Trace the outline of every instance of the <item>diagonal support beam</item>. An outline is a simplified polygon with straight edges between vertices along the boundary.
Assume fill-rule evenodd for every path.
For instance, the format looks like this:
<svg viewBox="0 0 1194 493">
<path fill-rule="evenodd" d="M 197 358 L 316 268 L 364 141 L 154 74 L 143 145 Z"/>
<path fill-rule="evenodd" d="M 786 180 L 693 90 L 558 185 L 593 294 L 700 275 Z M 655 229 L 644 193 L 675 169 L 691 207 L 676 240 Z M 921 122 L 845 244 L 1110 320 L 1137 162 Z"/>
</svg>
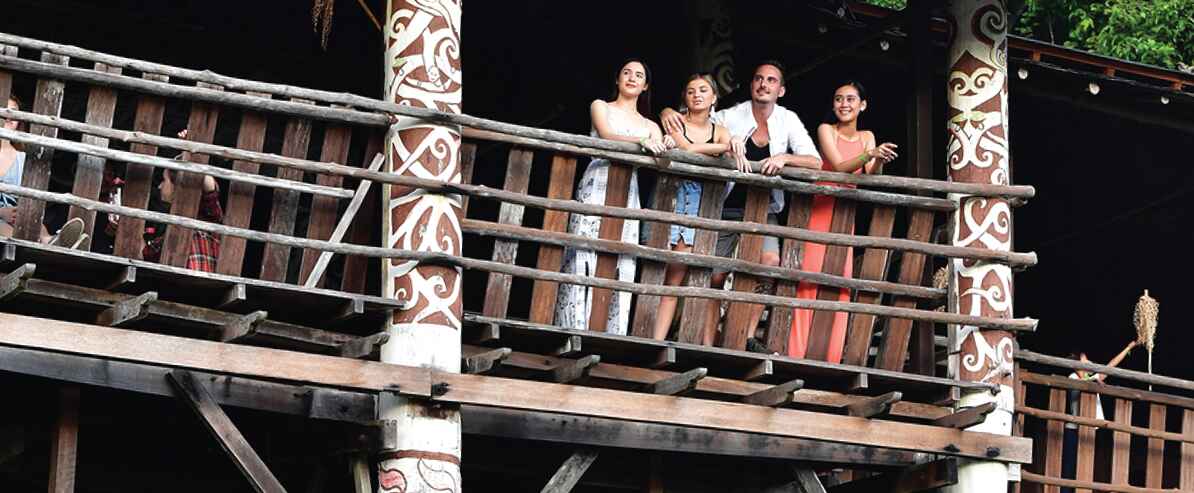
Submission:
<svg viewBox="0 0 1194 493">
<path fill-rule="evenodd" d="M 646 391 L 653 394 L 664 395 L 681 395 L 694 389 L 699 381 L 708 374 L 707 368 L 697 368 L 686 372 L 677 374 L 650 384 L 646 386 Z"/>
<path fill-rule="evenodd" d="M 340 345 L 337 349 L 337 354 L 342 357 L 358 359 L 368 357 L 376 352 L 380 346 L 388 342 L 391 336 L 386 332 L 380 332 L 371 335 L 355 338 Z"/>
<path fill-rule="evenodd" d="M 185 401 L 196 414 L 256 491 L 260 493 L 282 493 L 286 491 L 205 388 L 197 382 L 189 371 L 175 370 L 166 375 L 174 388 L 179 399 Z"/>
<path fill-rule="evenodd" d="M 588 377 L 591 371 L 600 361 L 600 356 L 594 355 L 590 355 L 574 360 L 565 359 L 556 367 L 551 370 L 551 381 L 558 383 L 571 383 Z"/>
<path fill-rule="evenodd" d="M 9 300 L 23 292 L 25 283 L 28 279 L 32 278 L 36 270 L 35 264 L 27 263 L 0 278 L 0 302 Z"/>
<path fill-rule="evenodd" d="M 791 403 L 794 398 L 794 393 L 803 387 L 804 381 L 800 379 L 795 379 L 746 396 L 742 398 L 742 403 L 772 407 L 778 407 Z"/>
<path fill-rule="evenodd" d="M 221 342 L 235 342 L 251 336 L 255 333 L 258 325 L 269 317 L 267 311 L 256 311 L 240 317 L 224 326 L 222 329 Z"/>
<path fill-rule="evenodd" d="M 902 393 L 897 391 L 893 391 L 858 402 L 847 406 L 847 411 L 850 416 L 869 418 L 877 417 L 888 414 L 893 404 L 902 400 Z"/>
<path fill-rule="evenodd" d="M 968 408 L 934 420 L 932 424 L 938 426 L 961 429 L 965 429 L 985 421 L 987 415 L 994 411 L 998 404 L 994 402 L 988 402 L 979 406 Z"/>
<path fill-rule="evenodd" d="M 561 466 L 541 491 L 541 493 L 566 493 L 571 491 L 598 456 L 598 451 L 591 449 L 580 449 L 573 453 Z"/>
<path fill-rule="evenodd" d="M 810 469 L 796 469 L 795 471 L 797 491 L 803 493 L 827 493 L 825 488 L 814 471 Z"/>
<path fill-rule="evenodd" d="M 462 373 L 473 374 L 483 374 L 491 371 L 497 368 L 512 352 L 512 348 L 504 347 L 465 357 L 462 362 Z"/>
<path fill-rule="evenodd" d="M 119 301 L 109 308 L 97 315 L 96 324 L 113 327 L 117 327 L 144 319 L 149 313 L 150 304 L 158 300 L 158 292 L 150 291 L 134 297 Z"/>
</svg>

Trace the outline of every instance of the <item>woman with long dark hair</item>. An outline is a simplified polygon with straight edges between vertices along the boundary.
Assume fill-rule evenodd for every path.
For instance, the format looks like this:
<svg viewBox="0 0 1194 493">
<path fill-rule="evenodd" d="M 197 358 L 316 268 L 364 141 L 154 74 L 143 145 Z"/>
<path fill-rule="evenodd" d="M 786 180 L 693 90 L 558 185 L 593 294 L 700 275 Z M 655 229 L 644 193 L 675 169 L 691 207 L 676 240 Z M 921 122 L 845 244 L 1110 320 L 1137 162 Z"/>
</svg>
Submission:
<svg viewBox="0 0 1194 493">
<path fill-rule="evenodd" d="M 710 74 L 694 74 L 687 79 L 682 97 L 687 110 L 678 131 L 668 134 L 679 149 L 714 156 L 718 156 L 730 151 L 731 137 L 727 128 L 712 123 L 711 114 L 716 105 L 718 98 L 715 82 Z M 699 182 L 691 180 L 681 180 L 677 188 L 676 213 L 697 216 L 703 188 Z M 665 338 L 673 321 L 677 304 L 677 297 L 661 297 L 653 333 L 654 338 L 660 340 Z M 691 253 L 696 231 L 690 227 L 671 225 L 669 237 L 669 247 L 674 251 Z M 682 263 L 669 263 L 666 270 L 665 285 L 676 286 L 681 284 L 687 272 L 687 266 Z M 712 345 L 715 330 L 708 330 L 703 336 L 705 345 Z"/>
<path fill-rule="evenodd" d="M 616 91 L 610 101 L 594 100 L 590 107 L 592 126 L 591 135 L 605 139 L 637 143 L 646 151 L 657 154 L 665 151 L 669 148 L 658 125 L 644 117 L 644 113 L 650 114 L 648 92 L 651 74 L 645 63 L 637 58 L 623 63 L 614 82 Z M 560 326 L 579 329 L 588 327 L 592 296 L 592 287 L 565 284 L 559 288 L 556 322 Z M 604 205 L 610 161 L 603 159 L 595 159 L 590 162 L 582 176 L 575 197 L 579 202 Z M 566 248 L 562 270 L 566 273 L 591 276 L 595 275 L 597 260 L 594 250 Z M 618 291 L 610 302 L 606 332 L 626 334 L 632 295 Z M 594 238 L 598 237 L 601 217 L 572 214 L 569 225 L 569 233 Z M 616 279 L 629 282 L 634 282 L 636 269 L 635 258 L 628 256 L 619 256 Z M 638 243 L 639 221 L 624 220 L 621 239 L 628 243 Z M 640 203 L 636 172 L 632 172 L 629 182 L 627 208 L 640 208 Z"/>
<path fill-rule="evenodd" d="M 867 108 L 866 91 L 858 81 L 848 81 L 839 85 L 834 92 L 831 117 L 817 128 L 817 138 L 823 162 L 822 170 L 852 173 L 880 173 L 884 164 L 896 158 L 896 145 L 889 143 L 877 144 L 873 132 L 858 129 L 858 118 Z M 804 357 L 808 347 L 814 311 L 805 309 L 795 309 L 789 339 L 789 354 L 794 357 Z M 835 197 L 815 194 L 807 230 L 829 232 L 832 222 L 835 203 Z M 848 319 L 847 312 L 834 312 L 826 361 L 840 362 L 844 348 Z M 805 271 L 821 273 L 827 248 L 825 244 L 805 242 L 800 268 Z M 818 299 L 819 291 L 829 290 L 836 293 L 835 300 L 846 302 L 850 300 L 849 290 L 822 286 L 807 282 L 799 282 L 797 290 L 797 298 Z M 851 277 L 853 264 L 851 248 L 847 248 L 843 277 Z M 825 182 L 817 184 L 844 187 L 849 185 Z"/>
</svg>

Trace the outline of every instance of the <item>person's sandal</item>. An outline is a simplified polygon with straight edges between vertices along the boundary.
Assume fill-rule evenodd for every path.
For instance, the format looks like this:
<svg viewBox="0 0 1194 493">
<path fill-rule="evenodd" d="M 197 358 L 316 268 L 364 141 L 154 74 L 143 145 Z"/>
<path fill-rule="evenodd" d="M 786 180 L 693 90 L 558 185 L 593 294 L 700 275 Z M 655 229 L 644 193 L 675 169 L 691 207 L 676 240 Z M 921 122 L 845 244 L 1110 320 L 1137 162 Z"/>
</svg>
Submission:
<svg viewBox="0 0 1194 493">
<path fill-rule="evenodd" d="M 75 217 L 67 221 L 58 232 L 49 240 L 48 245 L 57 246 L 73 249 L 77 248 L 88 236 L 83 231 L 85 225 L 83 219 Z"/>
</svg>

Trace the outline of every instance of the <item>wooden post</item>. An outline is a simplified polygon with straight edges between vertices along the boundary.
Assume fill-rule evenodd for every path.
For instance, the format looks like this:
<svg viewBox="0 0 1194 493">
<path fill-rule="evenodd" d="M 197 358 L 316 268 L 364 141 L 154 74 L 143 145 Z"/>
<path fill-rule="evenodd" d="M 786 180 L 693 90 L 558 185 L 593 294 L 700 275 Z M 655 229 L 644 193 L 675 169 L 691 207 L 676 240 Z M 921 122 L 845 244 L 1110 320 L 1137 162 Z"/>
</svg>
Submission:
<svg viewBox="0 0 1194 493">
<path fill-rule="evenodd" d="M 51 445 L 51 456 L 49 486 L 50 493 L 69 493 L 74 491 L 75 484 L 79 420 L 80 388 L 73 386 L 63 386 L 59 392 L 59 413 Z"/>
<path fill-rule="evenodd" d="M 1008 16 L 1004 2 L 996 0 L 955 0 L 947 4 L 946 13 L 956 30 L 948 48 L 947 91 L 947 170 L 951 181 L 964 183 L 1007 184 L 1010 180 L 1006 51 Z M 970 429 L 1000 435 L 1010 435 L 1015 401 L 1013 349 L 1015 344 L 1013 333 L 961 325 L 956 328 L 961 346 L 959 379 L 969 381 L 981 381 L 1000 385 L 1001 391 L 994 395 L 986 391 L 963 393 L 958 406 L 975 407 L 995 401 L 999 406 L 982 423 Z M 953 260 L 950 302 L 960 313 L 993 317 L 1012 317 L 1012 272 L 1007 265 L 987 261 Z M 953 245 L 1010 252 L 1012 217 L 1009 203 L 1005 199 L 985 198 L 953 194 L 959 208 L 953 213 Z M 1006 492 L 1009 475 L 1008 464 L 991 461 L 960 460 L 958 484 L 943 490 L 949 492 Z M 925 8 L 918 17 L 927 16 L 928 1 L 914 1 L 911 8 Z M 925 18 L 912 29 L 927 29 Z"/>
<path fill-rule="evenodd" d="M 387 0 L 386 49 L 384 62 L 385 96 L 389 102 L 461 114 L 462 75 L 460 53 L 461 3 L 453 0 Z M 443 372 L 461 372 L 462 270 L 451 266 L 423 266 L 397 259 L 382 259 L 382 294 L 404 303 L 389 322 L 390 341 L 381 347 L 382 362 L 430 368 Z M 379 466 L 379 492 L 429 493 L 462 491 L 460 470 L 461 434 L 459 405 L 433 404 L 383 392 L 379 404 L 380 419 L 395 421 L 398 432 L 395 446 L 381 452 Z M 383 246 L 461 255 L 461 204 L 458 196 L 429 193 L 420 189 L 391 185 L 383 187 Z M 405 118 L 392 126 L 385 139 L 386 170 L 397 175 L 460 182 L 461 135 L 458 128 Z"/>
</svg>

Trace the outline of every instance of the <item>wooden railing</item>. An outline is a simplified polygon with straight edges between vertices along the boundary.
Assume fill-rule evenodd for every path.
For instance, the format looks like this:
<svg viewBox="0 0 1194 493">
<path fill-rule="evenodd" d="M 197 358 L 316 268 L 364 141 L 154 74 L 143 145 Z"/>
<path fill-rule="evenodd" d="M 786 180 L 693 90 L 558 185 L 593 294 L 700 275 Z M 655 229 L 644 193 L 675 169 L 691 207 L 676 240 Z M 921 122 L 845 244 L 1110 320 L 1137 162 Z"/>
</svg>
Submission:
<svg viewBox="0 0 1194 493">
<path fill-rule="evenodd" d="M 0 33 L 0 99 L 5 99 L 15 80 L 38 87 L 30 111 L 0 110 L 0 117 L 28 124 L 29 132 L 0 130 L 0 136 L 30 149 L 23 186 L 0 185 L 0 192 L 21 196 L 17 237 L 33 241 L 47 201 L 66 205 L 94 231 L 96 211 L 122 216 L 112 255 L 137 259 L 144 220 L 170 224 L 163 263 L 185 265 L 188 229 L 224 235 L 217 273 L 364 293 L 369 258 L 397 258 L 453 265 L 488 274 L 484 293 L 468 293 L 483 306 L 467 306 L 493 321 L 525 316 L 532 323 L 552 325 L 558 287 L 565 283 L 596 287 L 589 329 L 603 330 L 605 308 L 615 290 L 636 294 L 630 335 L 649 336 L 661 295 L 685 298 L 677 341 L 699 343 L 704 302 L 730 302 L 720 346 L 741 350 L 756 333 L 745 322 L 750 304 L 773 307 L 762 340 L 769 350 L 785 354 L 793 307 L 815 310 L 812 347 L 825 348 L 834 311 L 853 314 L 842 363 L 903 371 L 912 340 L 914 321 L 932 342 L 933 324 L 960 324 L 1014 330 L 1034 330 L 1035 320 L 974 317 L 940 311 L 946 291 L 928 286 L 928 268 L 952 258 L 988 260 L 1026 269 L 1037 261 L 1034 254 L 959 247 L 930 241 L 933 229 L 957 204 L 941 194 L 1000 196 L 1020 202 L 1033 196 L 1032 187 L 965 184 L 921 178 L 848 174 L 788 167 L 778 178 L 736 171 L 731 161 L 675 151 L 652 157 L 631 144 L 398 105 L 357 96 L 244 80 L 99 53 Z M 496 245 L 480 259 L 376 246 L 380 202 L 370 184 L 398 185 L 463 196 L 469 214 L 460 225 L 469 238 L 493 237 Z M 463 184 L 404 177 L 377 171 L 384 130 L 394 115 L 461 127 L 466 143 L 462 150 Z M 608 187 L 605 205 L 571 201 L 575 179 L 591 156 L 613 160 Z M 195 220 L 200 193 L 199 175 L 212 175 L 228 184 L 223 224 Z M 147 211 L 155 167 L 183 171 L 170 213 Z M 720 219 L 721 184 L 730 180 L 749 188 L 748 219 L 741 222 Z M 640 209 L 624 207 L 632 167 L 659 173 L 653 202 Z M 681 177 L 701 181 L 707 194 L 698 217 L 674 214 L 675 186 Z M 564 247 L 588 248 L 599 254 L 595 277 L 560 273 Z M 805 229 L 814 194 L 836 196 L 835 227 L 830 233 Z M 124 163 L 123 205 L 100 201 L 100 176 L 115 163 Z M 771 187 L 794 192 L 785 225 L 766 225 L 764 212 Z M 502 169 L 488 157 L 491 149 L 505 151 L 505 179 L 500 190 L 470 180 L 473 168 Z M 851 290 L 851 301 L 795 298 L 797 281 Z M 56 177 L 74 184 L 70 194 L 49 190 L 56 152 L 79 156 L 72 175 Z M 667 228 L 674 223 L 699 229 L 692 254 L 667 249 Z M 803 242 L 829 244 L 826 266 L 820 273 L 799 270 Z M 569 213 L 603 217 L 600 238 L 585 238 L 566 232 Z M 189 111 L 187 140 L 165 137 L 178 129 L 162 130 L 163 110 Z M 618 254 L 637 258 L 642 277 L 636 282 L 614 280 L 611 273 Z M 735 259 L 712 255 L 718 231 L 745 234 Z M 782 264 L 776 268 L 759 264 L 763 234 L 782 239 Z M 645 221 L 650 240 L 640 245 L 618 241 L 625 220 Z M 692 270 L 684 286 L 662 285 L 667 262 L 685 262 Z M 525 312 L 510 307 L 515 278 L 528 280 L 531 294 Z M 321 274 L 329 252 L 346 255 L 335 285 Z M 729 270 L 736 276 L 732 291 L 709 288 L 712 269 Z M 843 276 L 847 251 L 861 247 L 860 266 L 854 276 Z M 60 116 L 64 101 L 82 102 L 87 101 L 85 115 Z M 869 359 L 879 318 L 888 320 L 873 361 Z M 189 152 L 189 162 L 156 156 L 164 148 Z M 870 216 L 867 234 L 853 234 L 855 216 Z M 273 189 L 270 205 L 256 204 L 258 186 Z M 477 211 L 477 200 L 496 205 L 496 220 Z M 523 220 L 527 208 L 544 211 L 542 222 Z M 902 253 L 896 281 L 890 282 L 894 251 Z M 546 188 L 536 190 L 529 177 L 548 174 Z M 764 279 L 777 283 L 774 294 L 755 290 Z M 69 92 L 62 81 L 78 82 L 87 95 Z M 261 247 L 259 265 L 246 262 L 255 247 Z M 283 126 L 281 141 L 267 138 L 278 124 Z M 829 187 L 817 182 L 847 183 L 860 188 Z"/>
<path fill-rule="evenodd" d="M 1078 492 L 1103 491 L 1128 493 L 1170 491 L 1194 491 L 1194 399 L 1180 394 L 1194 390 L 1194 382 L 1021 351 L 1016 356 L 1022 367 L 1061 369 L 1064 373 L 1055 375 L 1045 371 L 1018 370 L 1017 415 L 1014 427 L 1016 435 L 1034 438 L 1034 462 L 1023 471 L 1021 492 L 1058 492 L 1062 488 L 1073 488 Z M 1068 378 L 1076 369 L 1107 375 L 1106 382 Z M 1173 388 L 1170 393 L 1130 387 L 1144 384 Z M 1065 471 L 1068 462 L 1072 462 L 1073 472 Z"/>
</svg>

